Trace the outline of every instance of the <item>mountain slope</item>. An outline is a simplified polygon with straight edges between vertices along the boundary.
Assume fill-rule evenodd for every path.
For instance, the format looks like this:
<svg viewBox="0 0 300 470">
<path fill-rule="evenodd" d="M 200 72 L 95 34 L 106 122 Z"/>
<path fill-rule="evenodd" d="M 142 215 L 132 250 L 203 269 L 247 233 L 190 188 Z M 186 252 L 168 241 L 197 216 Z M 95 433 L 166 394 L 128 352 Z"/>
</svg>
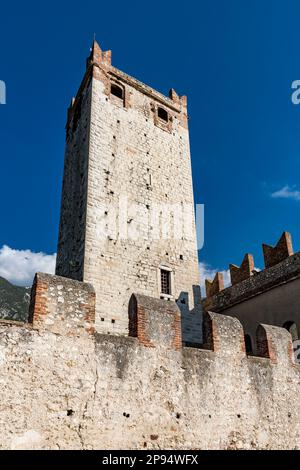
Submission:
<svg viewBox="0 0 300 470">
<path fill-rule="evenodd" d="M 0 318 L 4 319 L 8 319 L 18 321 L 27 321 L 28 315 L 28 311 L 30 296 L 30 288 L 16 286 L 12 284 L 5 279 L 0 276 Z"/>
</svg>

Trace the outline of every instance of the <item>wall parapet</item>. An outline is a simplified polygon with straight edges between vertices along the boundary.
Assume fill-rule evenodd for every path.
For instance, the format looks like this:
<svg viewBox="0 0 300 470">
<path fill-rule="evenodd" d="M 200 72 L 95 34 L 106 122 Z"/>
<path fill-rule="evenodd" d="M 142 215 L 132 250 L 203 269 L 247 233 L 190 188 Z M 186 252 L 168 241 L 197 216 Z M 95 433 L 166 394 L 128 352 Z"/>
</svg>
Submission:
<svg viewBox="0 0 300 470">
<path fill-rule="evenodd" d="M 133 294 L 129 303 L 129 336 L 137 337 L 140 343 L 147 347 L 165 347 L 169 349 L 180 350 L 182 347 L 181 324 L 181 314 L 179 308 L 175 302 L 158 299 L 138 294 Z"/>
<path fill-rule="evenodd" d="M 67 336 L 78 336 L 91 334 L 95 333 L 95 294 L 93 286 L 89 284 L 58 276 L 41 273 L 37 273 L 33 284 L 28 324 L 4 320 L 0 322 L 2 327 L 12 328 L 16 326 L 48 331 L 52 333 Z M 130 300 L 128 313 L 129 325 L 129 336 L 136 338 L 138 343 L 143 347 L 182 352 L 181 317 L 180 310 L 175 302 L 158 299 L 139 294 L 133 294 Z M 236 358 L 246 356 L 245 337 L 242 325 L 237 318 L 206 310 L 203 319 L 203 344 L 188 349 L 196 350 L 200 353 L 209 350 L 218 355 L 225 356 L 229 355 Z M 269 359 L 272 364 L 282 363 L 289 364 L 294 364 L 294 359 L 292 338 L 289 332 L 283 328 L 260 324 L 257 329 L 257 356 Z M 294 255 L 295 261 L 291 264 L 291 258 L 284 261 L 290 268 L 293 274 L 296 261 L 298 275 L 300 275 L 300 253 Z M 269 269 L 278 269 L 279 265 Z M 227 288 L 222 293 L 226 293 Z"/>
<path fill-rule="evenodd" d="M 204 312 L 203 327 L 203 344 L 196 347 L 182 347 L 180 311 L 175 302 L 157 299 L 137 294 L 132 295 L 129 306 L 129 337 L 124 336 L 99 334 L 93 328 L 94 296 L 94 291 L 91 285 L 57 276 L 37 273 L 33 289 L 33 295 L 30 307 L 31 323 L 12 322 L 5 320 L 0 321 L 0 329 L 6 328 L 10 330 L 16 327 L 48 332 L 58 335 L 71 337 L 82 336 L 95 338 L 96 342 L 114 342 L 120 337 L 124 346 L 156 349 L 170 352 L 174 351 L 186 355 L 188 350 L 190 357 L 205 359 L 208 352 L 219 358 L 228 358 L 236 364 L 243 358 L 252 361 L 256 358 L 265 358 L 271 366 L 296 366 L 293 349 L 292 336 L 285 328 L 262 324 L 258 326 L 256 334 L 257 346 L 257 354 L 248 356 L 245 345 L 245 336 L 243 326 L 237 318 L 208 311 Z"/>
<path fill-rule="evenodd" d="M 283 232 L 282 236 L 280 238 L 275 247 L 265 244 L 262 245 L 265 263 L 265 267 L 268 268 L 273 266 L 285 259 L 293 255 L 293 251 L 292 240 L 291 234 L 287 232 Z"/>
<path fill-rule="evenodd" d="M 111 61 L 112 57 L 112 53 L 110 50 L 106 51 L 101 50 L 99 45 L 95 40 L 92 46 L 90 55 L 87 59 L 86 64 L 86 71 L 75 98 L 72 99 L 67 114 L 67 120 L 66 127 L 68 132 L 75 110 L 78 105 L 84 89 L 92 77 L 106 81 L 108 79 L 113 78 L 118 80 L 125 84 L 130 85 L 149 97 L 176 113 L 183 116 L 181 120 L 186 126 L 187 114 L 187 97 L 184 95 L 180 97 L 172 87 L 169 91 L 169 96 L 164 95 L 156 90 L 123 72 L 113 66 Z"/>
<path fill-rule="evenodd" d="M 258 335 L 261 345 L 261 357 L 247 356 L 244 349 L 243 330 L 237 319 L 210 312 L 206 317 L 207 342 L 211 350 L 185 347 L 177 351 L 171 348 L 173 332 L 166 347 L 148 347 L 137 337 L 99 334 L 62 337 L 51 330 L 19 327 L 0 323 L 0 346 L 1 358 L 0 379 L 6 391 L 0 413 L 1 433 L 0 449 L 177 449 L 257 449 L 300 448 L 299 429 L 300 416 L 299 395 L 300 368 L 292 362 L 290 335 L 285 329 L 261 325 Z M 154 313 L 172 318 L 176 312 L 171 305 L 169 314 L 159 308 L 169 302 L 162 303 L 135 296 L 137 303 L 155 320 Z"/>
<path fill-rule="evenodd" d="M 59 276 L 42 273 L 37 273 L 32 287 L 30 307 L 29 308 L 29 323 L 32 323 L 33 327 L 39 329 L 46 329 L 56 334 L 69 335 L 77 335 L 86 332 L 90 333 L 94 332 L 95 314 L 95 292 L 92 285 Z"/>
<path fill-rule="evenodd" d="M 188 449 L 242 449 L 300 448 L 300 410 L 299 401 L 300 367 L 294 363 L 291 335 L 286 329 L 261 324 L 257 330 L 258 356 L 246 355 L 243 327 L 237 318 L 207 311 L 204 316 L 204 343 L 201 348 L 181 346 L 181 332 L 180 313 L 175 303 L 136 294 L 132 296 L 129 311 L 130 332 L 134 337 L 92 333 L 87 324 L 87 315 L 94 311 L 94 292 L 90 285 L 56 276 L 37 274 L 31 307 L 34 324 L 21 325 L 0 322 L 0 379 L 6 392 L 0 414 L 1 432 L 0 449 L 35 448 L 60 449 L 157 449 L 161 448 Z"/>
<path fill-rule="evenodd" d="M 300 252 L 294 254 L 292 248 L 291 236 L 285 231 L 275 248 L 264 245 L 265 261 L 266 268 L 261 271 L 255 270 L 254 265 L 254 261 L 252 255 L 246 254 L 240 267 L 234 265 L 230 265 L 230 270 L 232 285 L 226 288 L 220 289 L 215 292 L 207 291 L 207 296 L 202 303 L 205 309 L 220 312 L 248 299 L 258 295 L 266 291 L 300 277 Z"/>
<path fill-rule="evenodd" d="M 233 286 L 234 285 L 237 284 L 248 278 L 253 274 L 254 268 L 254 259 L 252 255 L 250 254 L 246 254 L 240 266 L 237 266 L 233 264 L 229 264 L 231 282 Z"/>
<path fill-rule="evenodd" d="M 205 279 L 205 284 L 207 295 L 207 297 L 211 297 L 217 294 L 223 290 L 224 288 L 224 277 L 223 273 L 219 272 L 217 272 L 213 280 Z"/>
<path fill-rule="evenodd" d="M 290 333 L 284 328 L 268 325 L 260 324 L 257 329 L 257 353 L 259 357 L 265 357 L 270 359 L 271 363 L 275 364 L 280 363 L 287 365 L 291 365 L 295 364 L 295 359 L 293 349 L 292 338 Z"/>
</svg>

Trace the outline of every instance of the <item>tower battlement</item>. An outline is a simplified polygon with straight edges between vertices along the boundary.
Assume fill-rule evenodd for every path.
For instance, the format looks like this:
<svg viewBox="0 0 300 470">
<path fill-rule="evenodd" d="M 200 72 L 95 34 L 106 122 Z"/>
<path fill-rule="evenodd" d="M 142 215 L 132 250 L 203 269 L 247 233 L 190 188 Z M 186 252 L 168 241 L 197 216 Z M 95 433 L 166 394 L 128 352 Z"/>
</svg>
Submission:
<svg viewBox="0 0 300 470">
<path fill-rule="evenodd" d="M 100 81 L 104 84 L 104 92 L 107 97 L 114 100 L 114 104 L 118 106 L 123 105 L 126 110 L 134 106 L 138 111 L 140 107 L 134 98 L 134 93 L 130 92 L 126 93 L 126 87 L 128 86 L 151 100 L 151 111 L 153 121 L 155 125 L 170 132 L 173 130 L 172 121 L 177 119 L 182 126 L 187 127 L 187 122 L 188 118 L 187 111 L 187 97 L 178 95 L 174 88 L 171 88 L 167 96 L 127 74 L 112 65 L 112 55 L 111 51 L 102 51 L 98 43 L 94 40 L 90 55 L 86 62 L 86 70 L 83 79 L 76 95 L 71 101 L 70 107 L 68 109 L 67 126 L 67 139 L 71 136 L 70 132 L 77 124 L 83 100 L 86 95 L 87 89 L 93 78 Z M 157 105 L 161 105 L 167 108 L 170 114 L 166 123 L 157 116 Z M 120 92 L 119 96 L 115 95 L 112 99 L 111 91 L 112 85 L 116 87 L 115 90 Z"/>
</svg>

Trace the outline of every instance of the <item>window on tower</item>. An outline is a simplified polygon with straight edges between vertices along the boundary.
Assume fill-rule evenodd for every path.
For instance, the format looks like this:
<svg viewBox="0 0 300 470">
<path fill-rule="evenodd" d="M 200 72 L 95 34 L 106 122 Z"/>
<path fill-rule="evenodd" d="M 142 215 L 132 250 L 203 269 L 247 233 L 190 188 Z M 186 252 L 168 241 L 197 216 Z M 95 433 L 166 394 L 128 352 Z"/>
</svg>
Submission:
<svg viewBox="0 0 300 470">
<path fill-rule="evenodd" d="M 170 121 L 169 120 L 168 112 L 163 108 L 162 107 L 158 107 L 157 112 L 158 118 L 166 122 Z"/>
<path fill-rule="evenodd" d="M 111 84 L 111 95 L 115 96 L 120 99 L 123 100 L 124 98 L 124 89 L 120 86 L 116 84 Z"/>
<path fill-rule="evenodd" d="M 161 269 L 161 293 L 165 295 L 171 295 L 171 272 L 165 269 Z"/>
</svg>

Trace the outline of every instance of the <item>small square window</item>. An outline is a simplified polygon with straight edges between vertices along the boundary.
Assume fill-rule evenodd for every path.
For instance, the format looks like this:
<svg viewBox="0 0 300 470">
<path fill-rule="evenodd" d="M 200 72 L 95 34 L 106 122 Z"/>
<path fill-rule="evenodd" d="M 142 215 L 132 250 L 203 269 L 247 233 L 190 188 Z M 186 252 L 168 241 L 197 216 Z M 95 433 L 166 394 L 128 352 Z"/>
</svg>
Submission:
<svg viewBox="0 0 300 470">
<path fill-rule="evenodd" d="M 161 269 L 161 293 L 167 295 L 171 295 L 171 272 L 163 269 Z"/>
<path fill-rule="evenodd" d="M 166 122 L 167 124 L 169 120 L 168 112 L 164 109 L 164 108 L 158 107 L 157 112 L 158 118 Z"/>
</svg>

